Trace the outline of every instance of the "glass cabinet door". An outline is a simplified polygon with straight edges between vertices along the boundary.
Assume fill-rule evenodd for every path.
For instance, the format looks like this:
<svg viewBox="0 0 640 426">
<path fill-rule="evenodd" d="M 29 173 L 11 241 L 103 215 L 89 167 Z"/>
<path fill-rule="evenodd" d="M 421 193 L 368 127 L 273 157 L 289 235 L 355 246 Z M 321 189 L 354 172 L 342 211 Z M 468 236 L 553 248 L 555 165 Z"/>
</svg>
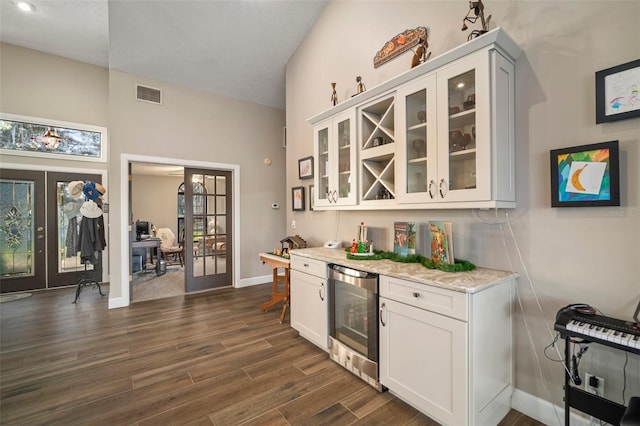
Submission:
<svg viewBox="0 0 640 426">
<path fill-rule="evenodd" d="M 315 204 L 318 206 L 329 204 L 328 196 L 329 194 L 329 126 L 322 126 L 315 131 L 315 142 L 317 171 L 316 186 L 316 197 Z"/>
<path fill-rule="evenodd" d="M 355 134 L 355 127 L 354 112 L 347 111 L 314 127 L 314 153 L 318 171 L 315 175 L 316 194 L 315 207 L 326 207 L 355 204 L 356 198 L 356 180 L 353 171 L 355 167 L 355 152 L 352 140 Z"/>
<path fill-rule="evenodd" d="M 436 82 L 435 76 L 430 76 L 424 79 L 401 88 L 398 92 L 398 112 L 400 123 L 399 127 L 404 134 L 399 151 L 402 164 L 404 165 L 400 176 L 402 180 L 399 186 L 399 202 L 425 202 L 436 201 L 437 191 L 437 149 Z"/>
<path fill-rule="evenodd" d="M 448 144 L 449 171 L 448 184 L 450 191 L 465 189 L 476 189 L 476 86 L 475 71 L 474 69 L 448 79 L 448 126 L 449 131 Z"/>
<path fill-rule="evenodd" d="M 346 118 L 337 122 L 337 133 L 336 137 L 337 141 L 337 160 L 338 168 L 337 173 L 338 179 L 337 183 L 338 197 L 338 202 L 342 199 L 350 199 L 355 191 L 352 178 L 352 157 L 351 128 L 351 118 Z"/>
<path fill-rule="evenodd" d="M 437 185 L 439 201 L 477 201 L 490 198 L 490 176 L 491 164 L 489 143 L 490 139 L 489 129 L 491 124 L 489 82 L 489 67 L 488 56 L 484 51 L 480 54 L 476 54 L 438 74 L 438 82 L 439 114 L 446 119 L 439 119 L 438 181 Z"/>
</svg>

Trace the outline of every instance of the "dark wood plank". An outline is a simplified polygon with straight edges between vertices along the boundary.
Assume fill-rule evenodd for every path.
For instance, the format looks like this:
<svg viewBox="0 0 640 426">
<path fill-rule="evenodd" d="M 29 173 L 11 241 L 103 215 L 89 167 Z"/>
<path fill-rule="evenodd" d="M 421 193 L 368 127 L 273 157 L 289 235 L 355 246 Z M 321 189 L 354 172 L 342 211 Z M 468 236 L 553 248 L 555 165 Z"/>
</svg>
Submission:
<svg viewBox="0 0 640 426">
<path fill-rule="evenodd" d="M 75 287 L 36 292 L 29 298 L 3 304 L 0 308 L 0 424 L 58 425 L 79 424 L 126 424 L 145 425 L 170 424 L 211 425 L 215 424 L 278 425 L 436 425 L 433 421 L 387 392 L 379 393 L 328 358 L 327 354 L 302 338 L 287 324 L 279 324 L 279 309 L 262 312 L 259 306 L 271 297 L 271 283 L 261 285 L 136 303 L 127 308 L 108 310 L 106 298 L 89 288 L 82 291 L 78 304 L 72 305 Z M 537 422 L 513 410 L 502 422 L 503 426 L 540 426 Z"/>
</svg>

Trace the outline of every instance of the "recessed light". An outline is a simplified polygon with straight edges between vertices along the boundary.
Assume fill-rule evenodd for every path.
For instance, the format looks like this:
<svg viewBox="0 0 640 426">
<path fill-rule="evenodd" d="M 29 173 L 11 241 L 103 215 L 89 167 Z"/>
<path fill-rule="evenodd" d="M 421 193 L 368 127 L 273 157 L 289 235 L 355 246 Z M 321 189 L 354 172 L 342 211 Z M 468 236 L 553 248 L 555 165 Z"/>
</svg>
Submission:
<svg viewBox="0 0 640 426">
<path fill-rule="evenodd" d="M 34 12 L 36 8 L 35 7 L 34 5 L 26 1 L 20 1 L 16 3 L 17 7 L 23 11 L 28 12 Z"/>
<path fill-rule="evenodd" d="M 464 82 L 461 82 L 457 84 L 457 88 L 463 88 L 465 86 Z"/>
</svg>

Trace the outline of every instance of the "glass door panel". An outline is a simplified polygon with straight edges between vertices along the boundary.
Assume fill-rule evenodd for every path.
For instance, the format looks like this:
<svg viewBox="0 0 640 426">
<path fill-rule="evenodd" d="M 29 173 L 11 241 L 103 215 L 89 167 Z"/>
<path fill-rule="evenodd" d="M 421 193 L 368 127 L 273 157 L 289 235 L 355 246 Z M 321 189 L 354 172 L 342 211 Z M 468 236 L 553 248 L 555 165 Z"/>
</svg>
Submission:
<svg viewBox="0 0 640 426">
<path fill-rule="evenodd" d="M 0 238 L 0 292 L 10 292 L 45 288 L 46 284 L 45 243 L 45 176 L 44 172 L 36 172 L 17 170 L 0 170 Z"/>
<path fill-rule="evenodd" d="M 339 171 L 338 169 L 339 183 L 338 181 L 339 198 L 349 198 L 353 191 L 351 175 L 351 159 L 352 157 L 351 152 L 352 148 L 351 139 L 351 119 L 346 119 L 338 123 L 338 163 Z"/>
<path fill-rule="evenodd" d="M 448 186 L 450 191 L 476 188 L 476 127 L 476 74 L 474 69 L 448 79 L 449 117 L 448 121 L 449 135 L 448 153 L 449 165 Z"/>
<path fill-rule="evenodd" d="M 406 194 L 427 192 L 427 127 L 426 100 L 427 92 L 424 88 L 405 97 L 405 115 L 404 120 L 406 127 L 406 172 Z"/>
<path fill-rule="evenodd" d="M 324 127 L 318 131 L 316 135 L 317 139 L 318 161 L 318 165 L 317 194 L 318 199 L 324 201 L 328 201 L 329 185 L 329 127 Z"/>
<path fill-rule="evenodd" d="M 49 172 L 47 176 L 47 194 L 48 199 L 47 230 L 48 287 L 56 287 L 77 284 L 82 278 L 93 279 L 100 283 L 102 276 L 102 253 L 98 251 L 98 256 L 94 264 L 90 262 L 86 264 L 86 272 L 77 248 L 79 228 L 82 218 L 80 208 L 86 200 L 85 194 L 80 194 L 77 198 L 70 195 L 68 191 L 68 184 L 73 181 L 93 182 L 101 183 L 101 176 L 97 175 Z M 97 198 L 96 202 L 101 207 L 102 201 Z"/>
</svg>

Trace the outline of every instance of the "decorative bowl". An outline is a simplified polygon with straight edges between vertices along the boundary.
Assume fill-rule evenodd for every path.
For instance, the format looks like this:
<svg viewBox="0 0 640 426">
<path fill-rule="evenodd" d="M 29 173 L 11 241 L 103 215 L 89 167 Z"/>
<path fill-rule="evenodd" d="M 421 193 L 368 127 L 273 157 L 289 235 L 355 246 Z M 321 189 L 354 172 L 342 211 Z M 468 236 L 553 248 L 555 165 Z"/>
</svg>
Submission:
<svg viewBox="0 0 640 426">
<path fill-rule="evenodd" d="M 417 117 L 420 123 L 422 123 L 426 122 L 426 111 L 422 110 L 417 112 Z"/>
</svg>

